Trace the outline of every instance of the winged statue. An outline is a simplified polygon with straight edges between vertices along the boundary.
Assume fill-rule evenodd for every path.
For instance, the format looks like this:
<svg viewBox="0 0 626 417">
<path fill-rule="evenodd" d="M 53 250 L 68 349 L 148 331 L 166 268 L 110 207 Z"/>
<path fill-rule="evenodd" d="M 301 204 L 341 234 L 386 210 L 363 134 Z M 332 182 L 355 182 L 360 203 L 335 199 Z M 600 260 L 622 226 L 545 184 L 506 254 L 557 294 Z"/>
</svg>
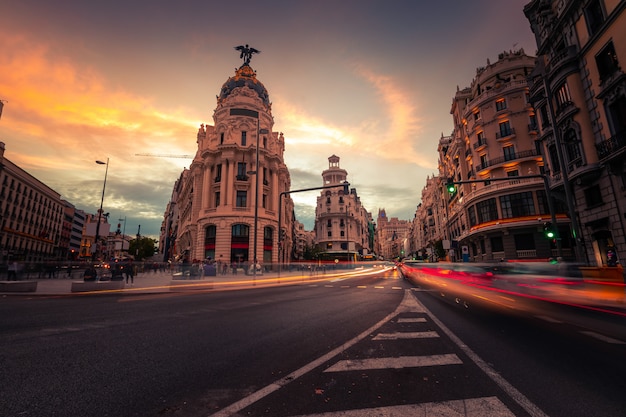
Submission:
<svg viewBox="0 0 626 417">
<path fill-rule="evenodd" d="M 252 54 L 262 52 L 254 48 L 250 48 L 248 44 L 244 45 L 246 46 L 240 45 L 233 48 L 239 51 L 240 51 L 240 59 L 241 57 L 244 61 L 244 65 L 249 65 L 249 64 Z"/>
</svg>

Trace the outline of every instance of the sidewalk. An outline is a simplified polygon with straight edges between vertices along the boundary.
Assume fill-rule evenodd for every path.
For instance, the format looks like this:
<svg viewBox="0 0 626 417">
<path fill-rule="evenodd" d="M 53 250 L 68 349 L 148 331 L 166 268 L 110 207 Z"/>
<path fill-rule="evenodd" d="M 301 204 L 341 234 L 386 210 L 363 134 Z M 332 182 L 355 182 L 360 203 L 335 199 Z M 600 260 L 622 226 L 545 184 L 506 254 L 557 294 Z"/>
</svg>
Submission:
<svg viewBox="0 0 626 417">
<path fill-rule="evenodd" d="M 198 277 L 194 279 L 174 279 L 172 272 L 143 272 L 134 277 L 134 283 L 125 284 L 125 280 L 119 285 L 124 288 L 118 289 L 110 289 L 107 285 L 103 285 L 103 289 L 92 291 L 72 291 L 72 284 L 85 282 L 76 274 L 77 278 L 62 277 L 50 279 L 37 279 L 17 281 L 10 281 L 10 283 L 22 283 L 36 281 L 36 291 L 29 291 L 23 292 L 10 290 L 6 291 L 0 290 L 0 295 L 18 295 L 22 296 L 59 295 L 78 294 L 76 295 L 113 293 L 122 294 L 150 294 L 189 291 L 206 291 L 231 290 L 292 284 L 324 280 L 355 271 L 346 271 L 321 272 L 312 274 L 307 271 L 270 272 L 255 276 L 240 274 L 230 274 L 214 276 Z M 102 283 L 108 283 L 111 281 L 103 281 Z"/>
</svg>

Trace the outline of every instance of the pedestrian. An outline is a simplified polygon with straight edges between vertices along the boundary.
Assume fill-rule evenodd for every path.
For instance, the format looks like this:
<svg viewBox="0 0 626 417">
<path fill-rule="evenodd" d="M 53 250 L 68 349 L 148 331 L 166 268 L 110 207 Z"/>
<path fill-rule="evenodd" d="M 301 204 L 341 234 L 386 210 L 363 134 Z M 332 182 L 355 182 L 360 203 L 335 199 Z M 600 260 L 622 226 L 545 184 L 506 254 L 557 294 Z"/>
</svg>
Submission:
<svg viewBox="0 0 626 417">
<path fill-rule="evenodd" d="M 128 284 L 130 279 L 130 283 L 132 287 L 134 284 L 134 267 L 132 263 L 128 261 L 124 268 L 125 272 L 126 280 L 126 284 Z"/>
<path fill-rule="evenodd" d="M 16 261 L 14 261 L 8 264 L 8 273 L 7 280 L 10 281 L 17 281 L 17 277 L 18 265 Z"/>
</svg>

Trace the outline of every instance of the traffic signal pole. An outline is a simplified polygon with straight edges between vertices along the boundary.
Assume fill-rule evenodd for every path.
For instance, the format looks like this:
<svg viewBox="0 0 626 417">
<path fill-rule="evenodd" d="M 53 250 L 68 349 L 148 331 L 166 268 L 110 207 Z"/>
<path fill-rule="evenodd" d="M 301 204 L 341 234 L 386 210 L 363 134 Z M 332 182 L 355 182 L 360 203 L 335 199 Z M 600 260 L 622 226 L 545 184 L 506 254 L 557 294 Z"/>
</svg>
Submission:
<svg viewBox="0 0 626 417">
<path fill-rule="evenodd" d="M 562 250 L 562 244 L 557 222 L 556 221 L 556 216 L 551 193 L 548 182 L 547 175 L 537 174 L 527 175 L 503 178 L 492 178 L 484 180 L 474 180 L 454 181 L 448 180 L 446 187 L 449 193 L 456 192 L 456 188 L 452 189 L 450 187 L 454 185 L 463 184 L 483 183 L 495 181 L 514 181 L 520 179 L 528 179 L 541 178 L 543 181 L 549 210 L 551 218 L 551 222 L 554 227 L 554 237 L 557 249 L 557 256 L 561 259 L 563 255 Z M 573 212 L 571 216 L 575 215 Z"/>
<path fill-rule="evenodd" d="M 278 227 L 278 235 L 279 261 L 279 269 L 278 274 L 279 278 L 282 267 L 282 258 L 281 253 L 284 249 L 282 245 L 283 236 L 282 229 L 282 200 L 284 196 L 289 194 L 310 191 L 332 188 L 343 187 L 345 194 L 349 194 L 349 188 L 350 184 L 348 181 L 338 184 L 302 189 L 293 190 L 289 191 L 284 191 L 279 194 L 279 204 Z"/>
</svg>

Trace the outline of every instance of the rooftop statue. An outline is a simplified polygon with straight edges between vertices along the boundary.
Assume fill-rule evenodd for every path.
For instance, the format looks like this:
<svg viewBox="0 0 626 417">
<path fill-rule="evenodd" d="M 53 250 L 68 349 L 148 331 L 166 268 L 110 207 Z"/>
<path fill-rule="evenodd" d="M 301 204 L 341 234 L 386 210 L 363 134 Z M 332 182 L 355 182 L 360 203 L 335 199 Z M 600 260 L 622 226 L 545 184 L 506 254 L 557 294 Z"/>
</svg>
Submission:
<svg viewBox="0 0 626 417">
<path fill-rule="evenodd" d="M 249 47 L 248 43 L 245 46 L 241 45 L 235 47 L 235 49 L 241 52 L 240 56 L 244 61 L 243 65 L 249 65 L 252 54 L 262 52 L 254 48 Z"/>
</svg>

